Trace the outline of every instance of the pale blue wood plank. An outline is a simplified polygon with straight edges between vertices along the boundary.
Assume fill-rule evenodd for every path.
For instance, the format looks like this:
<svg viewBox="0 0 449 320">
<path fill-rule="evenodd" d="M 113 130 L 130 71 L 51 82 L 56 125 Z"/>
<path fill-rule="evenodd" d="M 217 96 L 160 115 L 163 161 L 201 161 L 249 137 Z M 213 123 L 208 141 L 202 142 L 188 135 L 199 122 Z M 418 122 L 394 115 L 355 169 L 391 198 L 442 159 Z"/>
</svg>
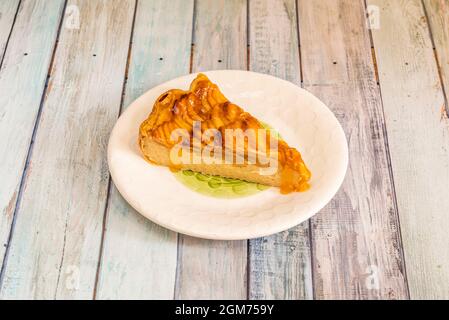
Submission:
<svg viewBox="0 0 449 320">
<path fill-rule="evenodd" d="M 381 28 L 373 31 L 373 40 L 378 64 L 386 124 L 389 141 L 393 176 L 395 180 L 397 200 L 410 294 L 411 299 L 449 299 L 449 191 L 449 120 L 445 112 L 445 99 L 441 80 L 446 84 L 449 69 L 447 65 L 441 64 L 442 78 L 439 77 L 433 45 L 436 44 L 436 53 L 442 63 L 449 63 L 449 57 L 443 55 L 448 52 L 449 0 L 426 1 L 430 22 L 426 20 L 422 1 L 416 0 L 389 1 L 385 0 L 368 0 L 368 4 L 378 6 L 381 13 Z M 428 22 L 432 24 L 434 42 L 430 36 Z"/>
<path fill-rule="evenodd" d="M 63 0 L 49 1 L 41 0 L 23 1 L 19 10 L 14 28 L 11 35 L 0 73 L 0 178 L 0 266 L 3 261 L 13 218 L 19 187 L 27 156 L 29 147 L 45 84 L 64 4 Z M 2 11 L 2 16 L 0 22 L 0 41 L 4 43 L 6 35 L 3 28 L 12 23 L 14 11 L 12 7 L 7 11 Z M 1 6 L 4 10 L 7 1 L 2 1 Z"/>
<path fill-rule="evenodd" d="M 13 27 L 14 19 L 18 10 L 19 0 L 4 0 L 0 2 L 0 62 L 2 61 L 8 40 Z"/>
<path fill-rule="evenodd" d="M 0 294 L 4 298 L 38 298 L 45 299 L 92 298 L 98 263 L 102 225 L 108 185 L 108 172 L 106 160 L 106 146 L 108 137 L 119 111 L 135 5 L 135 0 L 100 0 L 94 1 L 70 0 L 67 5 L 70 10 L 79 11 L 79 28 L 74 24 L 63 24 L 53 66 L 32 153 L 29 172 L 24 182 L 23 194 L 17 216 Z M 50 1 L 42 0 L 40 6 L 47 16 L 53 12 L 49 8 Z M 28 21 L 26 25 L 35 30 L 40 29 Z"/>
<path fill-rule="evenodd" d="M 365 4 L 363 0 L 324 0 L 318 1 L 298 0 L 299 26 L 304 87 L 316 95 L 326 103 L 339 119 L 347 136 L 349 151 L 349 165 L 345 180 L 337 194 L 330 203 L 311 219 L 311 235 L 314 296 L 318 299 L 404 299 L 408 297 L 406 278 L 402 257 L 400 237 L 393 182 L 389 172 L 387 139 L 383 130 L 384 122 L 381 97 L 376 82 L 369 31 L 366 27 Z"/>
<path fill-rule="evenodd" d="M 177 253 L 177 234 L 152 223 L 131 208 L 120 195 L 113 185 L 108 206 L 102 258 L 97 293 L 98 299 L 118 299 L 122 298 L 149 299 L 172 299 L 174 295 Z M 124 108 L 145 91 L 164 81 L 189 72 L 193 11 L 193 0 L 178 0 L 174 1 L 156 0 L 139 0 L 137 8 L 129 70 L 124 103 Z"/>
<path fill-rule="evenodd" d="M 206 240 L 180 235 L 179 258 L 178 273 L 175 297 L 179 299 L 245 299 L 247 295 L 247 241 L 220 241 Z M 196 4 L 194 36 L 193 67 L 192 72 L 215 69 L 247 69 L 247 3 L 243 0 L 222 0 L 218 1 L 197 0 Z"/>
<path fill-rule="evenodd" d="M 250 240 L 250 272 L 249 277 L 250 299 L 313 299 L 311 256 L 309 238 L 309 220 L 300 225 L 284 232 L 268 237 Z M 283 78 L 300 86 L 301 79 L 295 0 L 269 0 L 252 0 L 249 7 L 250 33 L 250 70 L 269 74 Z"/>
</svg>

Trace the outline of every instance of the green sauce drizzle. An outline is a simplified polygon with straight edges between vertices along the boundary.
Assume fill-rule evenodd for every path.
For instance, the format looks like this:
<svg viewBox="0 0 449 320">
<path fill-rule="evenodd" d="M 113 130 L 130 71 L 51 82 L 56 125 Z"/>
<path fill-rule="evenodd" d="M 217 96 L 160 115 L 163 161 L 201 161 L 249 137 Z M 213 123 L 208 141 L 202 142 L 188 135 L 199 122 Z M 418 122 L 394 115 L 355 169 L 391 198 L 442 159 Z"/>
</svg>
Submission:
<svg viewBox="0 0 449 320">
<path fill-rule="evenodd" d="M 217 198 L 237 198 L 250 196 L 271 188 L 268 186 L 237 179 L 225 178 L 225 177 L 209 175 L 189 170 L 183 170 L 173 173 L 177 180 L 188 188 L 201 194 Z M 262 122 L 263 127 L 271 131 L 276 137 L 280 138 L 280 135 L 268 125 Z"/>
</svg>

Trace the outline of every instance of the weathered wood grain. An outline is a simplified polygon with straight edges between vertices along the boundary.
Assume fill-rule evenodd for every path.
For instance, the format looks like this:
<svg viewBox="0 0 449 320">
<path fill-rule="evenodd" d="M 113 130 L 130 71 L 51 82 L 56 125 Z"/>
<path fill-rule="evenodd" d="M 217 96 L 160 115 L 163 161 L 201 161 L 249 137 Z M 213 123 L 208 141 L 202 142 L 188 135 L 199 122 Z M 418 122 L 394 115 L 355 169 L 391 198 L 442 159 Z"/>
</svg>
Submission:
<svg viewBox="0 0 449 320">
<path fill-rule="evenodd" d="M 249 299 L 313 299 L 310 247 L 309 240 L 309 221 L 287 231 L 268 237 L 250 240 Z M 294 0 L 277 1 L 251 0 L 249 6 L 250 70 L 270 74 L 291 81 L 299 86 L 301 82 L 296 7 Z"/>
<path fill-rule="evenodd" d="M 444 98 L 427 22 L 421 1 L 416 0 L 404 1 L 369 0 L 370 4 L 380 6 L 381 29 L 373 31 L 373 40 L 376 54 L 392 163 L 392 170 L 394 176 L 408 278 L 411 298 L 416 299 L 449 299 L 449 251 L 447 247 L 449 240 L 449 199 L 447 191 L 449 180 L 449 121 L 444 112 Z"/>
<path fill-rule="evenodd" d="M 4 298 L 92 298 L 97 267 L 108 181 L 108 171 L 106 161 L 106 146 L 108 137 L 119 111 L 135 4 L 135 0 L 102 0 L 94 1 L 70 0 L 66 6 L 76 6 L 80 14 L 79 28 L 62 28 L 49 83 L 30 160 L 28 174 L 24 182 L 23 194 L 17 217 L 0 294 Z M 48 1 L 41 1 L 45 11 L 41 15 L 48 15 Z M 36 25 L 27 23 L 30 28 L 36 29 Z"/>
<path fill-rule="evenodd" d="M 0 266 L 2 265 L 13 218 L 21 180 L 43 92 L 60 21 L 62 15 L 64 0 L 48 3 L 44 0 L 36 1 L 24 1 L 19 10 L 14 28 L 10 37 L 8 48 L 5 54 L 0 74 L 0 175 L 1 179 L 0 188 Z M 0 23 L 0 50 L 2 49 L 8 36 L 15 13 L 13 7 L 14 1 L 2 1 L 0 6 L 2 11 Z M 7 3 L 13 6 L 7 10 Z"/>
<path fill-rule="evenodd" d="M 380 94 L 376 82 L 371 53 L 369 31 L 366 27 L 364 2 L 351 0 L 326 0 L 322 1 L 298 0 L 298 7 L 304 87 L 318 96 L 332 109 L 343 125 L 349 144 L 349 168 L 343 186 L 330 204 L 312 219 L 312 241 L 314 285 L 316 299 L 346 299 L 407 298 L 407 292 L 393 184 L 390 176 Z"/>
<path fill-rule="evenodd" d="M 172 299 L 174 295 L 177 255 L 177 234 L 154 224 L 132 209 L 120 195 L 115 187 L 112 187 L 108 205 L 102 258 L 97 293 L 98 299 Z M 124 102 L 125 107 L 144 92 L 158 84 L 175 77 L 189 73 L 193 11 L 193 0 L 178 0 L 174 1 L 156 0 L 139 0 L 136 11 L 128 77 Z"/>
<path fill-rule="evenodd" d="M 18 8 L 20 0 L 12 0 L 8 1 L 1 1 L 0 4 L 0 62 L 2 61 L 10 33 L 11 33 L 14 21 Z"/>
<path fill-rule="evenodd" d="M 245 0 L 233 0 L 229 1 L 221 0 L 214 1 L 206 0 L 198 0 L 195 6 L 194 43 L 195 47 L 193 52 L 192 67 L 192 72 L 198 72 L 206 70 L 225 69 L 247 69 L 247 12 L 246 8 L 247 4 Z"/>
<path fill-rule="evenodd" d="M 247 295 L 247 276 L 246 272 L 247 264 L 247 241 L 210 241 L 179 235 L 179 254 L 177 278 L 175 297 L 179 299 L 245 299 Z M 217 1 L 197 0 L 195 7 L 193 66 L 192 72 L 215 69 L 246 69 L 247 59 L 246 1 L 240 0 L 221 0 Z"/>
<path fill-rule="evenodd" d="M 424 0 L 423 3 L 424 3 L 431 32 L 439 65 L 440 72 L 446 100 L 446 114 L 449 118 L 449 43 L 449 0 Z"/>
</svg>

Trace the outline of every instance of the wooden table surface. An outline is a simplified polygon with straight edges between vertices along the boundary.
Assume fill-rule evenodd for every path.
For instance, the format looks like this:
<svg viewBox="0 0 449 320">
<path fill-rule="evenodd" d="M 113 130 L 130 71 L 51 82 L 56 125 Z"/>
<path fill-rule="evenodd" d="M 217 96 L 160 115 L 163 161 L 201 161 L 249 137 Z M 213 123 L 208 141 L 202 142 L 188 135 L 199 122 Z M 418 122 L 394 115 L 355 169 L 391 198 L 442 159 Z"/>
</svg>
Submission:
<svg viewBox="0 0 449 320">
<path fill-rule="evenodd" d="M 449 0 L 75 0 L 0 0 L 0 298 L 79 299 L 139 298 L 168 299 L 223 298 L 242 299 L 386 299 L 449 298 L 449 78 Z M 123 200 L 109 178 L 106 156 L 107 139 L 118 116 L 134 99 L 157 84 L 187 73 L 213 69 L 246 69 L 282 77 L 312 92 L 330 107 L 344 127 L 350 149 L 350 163 L 345 182 L 335 198 L 311 220 L 280 234 L 248 241 L 208 241 L 177 234 L 145 220 Z"/>
</svg>

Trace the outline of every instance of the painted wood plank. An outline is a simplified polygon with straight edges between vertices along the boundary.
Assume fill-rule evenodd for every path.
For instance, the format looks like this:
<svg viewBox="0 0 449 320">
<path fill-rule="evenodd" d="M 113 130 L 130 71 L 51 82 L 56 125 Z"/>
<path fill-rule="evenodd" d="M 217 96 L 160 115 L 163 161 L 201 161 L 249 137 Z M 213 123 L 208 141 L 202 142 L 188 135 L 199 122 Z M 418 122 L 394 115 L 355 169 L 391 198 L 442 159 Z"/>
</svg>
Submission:
<svg viewBox="0 0 449 320">
<path fill-rule="evenodd" d="M 8 40 L 13 27 L 14 19 L 16 15 L 20 0 L 11 0 L 9 1 L 1 1 L 0 4 L 0 62 L 2 61 Z"/>
<path fill-rule="evenodd" d="M 97 292 L 97 299 L 172 299 L 174 295 L 177 255 L 177 234 L 161 227 L 151 222 L 132 209 L 119 194 L 116 188 L 112 187 L 108 207 L 102 259 Z M 189 73 L 193 14 L 193 0 L 178 0 L 174 1 L 156 0 L 139 0 L 136 13 L 129 69 L 124 104 L 126 106 L 147 90 L 167 80 Z"/>
<path fill-rule="evenodd" d="M 433 39 L 437 56 L 440 71 L 446 98 L 446 113 L 449 118 L 449 44 L 449 0 L 424 0 L 425 9 L 427 14 L 428 21 Z"/>
<path fill-rule="evenodd" d="M 64 0 L 48 2 L 44 0 L 24 1 L 19 10 L 14 28 L 11 34 L 8 48 L 5 54 L 0 74 L 0 174 L 1 178 L 0 189 L 0 265 L 2 265 L 12 224 L 20 184 L 38 112 L 57 35 L 59 23 L 62 15 Z M 4 31 L 3 27 L 9 30 L 7 20 L 11 23 L 15 13 L 12 7 L 8 11 L 2 11 L 2 16 L 0 24 L 0 45 L 3 44 Z M 1 8 L 4 10 L 6 1 L 2 1 Z"/>
<path fill-rule="evenodd" d="M 376 82 L 372 58 L 369 31 L 366 27 L 364 1 L 344 0 L 325 0 L 321 1 L 299 0 L 298 7 L 304 87 L 322 99 L 333 111 L 343 125 L 348 141 L 350 158 L 348 171 L 342 187 L 330 204 L 312 219 L 312 229 L 313 274 L 316 299 L 384 299 L 408 298 L 393 184 L 390 174 L 380 94 Z"/>
<path fill-rule="evenodd" d="M 247 295 L 246 283 L 247 279 L 247 241 L 210 241 L 179 235 L 179 244 L 177 281 L 175 291 L 175 297 L 179 299 L 245 299 Z M 245 0 L 221 0 L 217 1 L 197 0 L 195 7 L 193 66 L 193 72 L 215 69 L 246 69 L 247 61 L 247 39 L 246 21 L 247 5 Z"/>
<path fill-rule="evenodd" d="M 108 182 L 108 170 L 106 160 L 106 146 L 110 132 L 119 112 L 135 4 L 135 0 L 100 0 L 96 1 L 70 0 L 67 7 L 79 11 L 79 29 L 68 28 L 65 24 L 62 28 L 29 166 L 28 175 L 25 179 L 20 207 L 17 213 L 15 228 L 0 294 L 4 298 L 32 298 L 41 299 L 92 298 L 99 256 L 100 243 Z M 42 1 L 48 12 L 47 1 Z"/>
<path fill-rule="evenodd" d="M 309 238 L 309 221 L 287 231 L 268 237 L 251 240 L 249 244 L 250 248 L 249 299 L 313 299 L 310 247 Z M 260 0 L 251 0 L 249 6 L 250 70 L 274 75 L 300 85 L 301 82 L 296 10 L 295 0 L 272 0 L 268 1 Z"/>
<path fill-rule="evenodd" d="M 397 1 L 369 0 L 369 5 L 377 5 L 380 9 L 380 29 L 373 31 L 373 39 L 377 60 L 392 163 L 392 170 L 394 176 L 408 278 L 411 298 L 416 299 L 449 299 L 449 252 L 446 247 L 449 242 L 449 221 L 447 217 L 449 210 L 449 199 L 447 192 L 449 177 L 449 121 L 444 112 L 444 98 L 428 27 L 422 2 L 417 0 Z"/>
</svg>

